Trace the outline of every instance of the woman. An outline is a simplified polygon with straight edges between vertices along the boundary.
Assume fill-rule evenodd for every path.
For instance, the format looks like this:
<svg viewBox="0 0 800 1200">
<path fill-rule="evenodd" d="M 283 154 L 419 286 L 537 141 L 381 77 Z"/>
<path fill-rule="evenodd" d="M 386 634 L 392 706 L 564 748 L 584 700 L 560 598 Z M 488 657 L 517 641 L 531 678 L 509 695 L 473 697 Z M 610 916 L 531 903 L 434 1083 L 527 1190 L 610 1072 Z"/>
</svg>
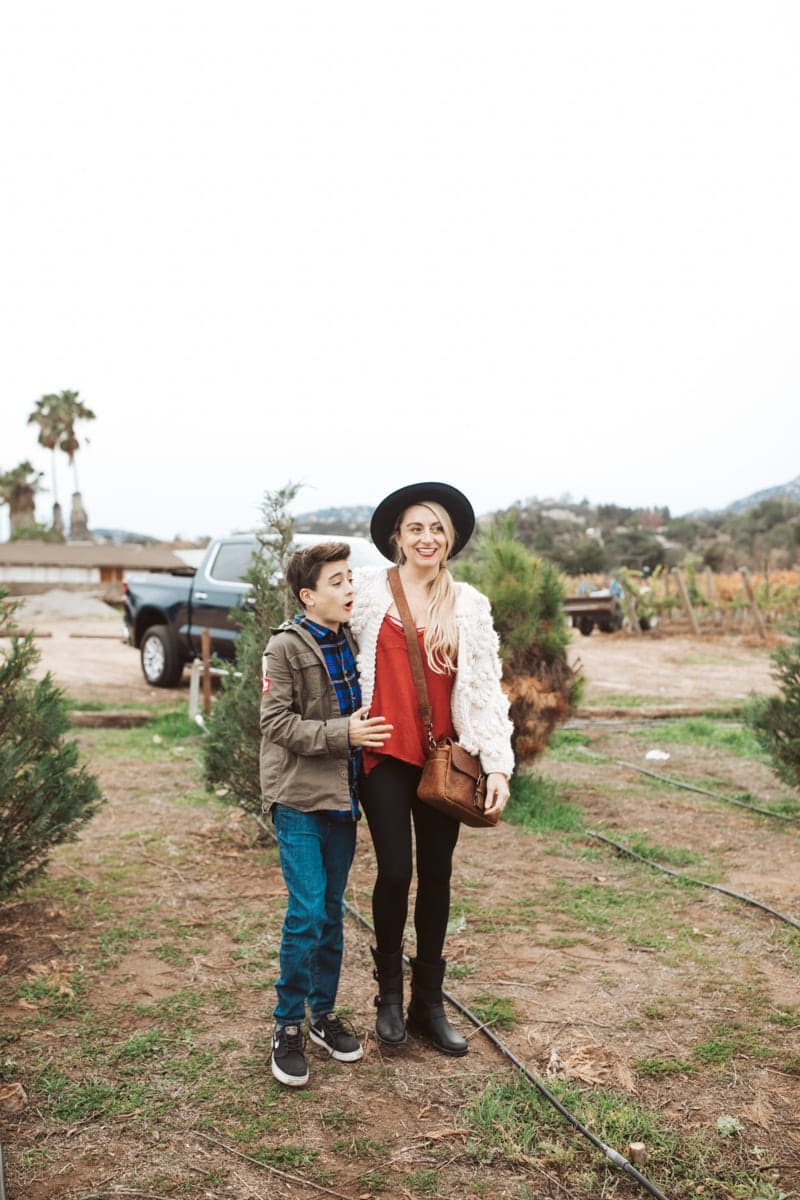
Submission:
<svg viewBox="0 0 800 1200">
<path fill-rule="evenodd" d="M 378 984 L 376 1033 L 380 1043 L 399 1046 L 407 1040 L 403 1012 L 403 940 L 412 874 L 412 822 L 416 845 L 417 887 L 414 918 L 418 955 L 413 959 L 408 1029 L 444 1053 L 457 1056 L 468 1053 L 467 1042 L 451 1028 L 444 1012 L 442 990 L 446 963 L 442 954 L 449 916 L 452 855 L 459 835 L 459 822 L 420 802 L 416 794 L 428 742 L 419 713 L 403 625 L 389 589 L 386 567 L 355 572 L 356 594 L 350 623 L 361 648 L 358 658 L 363 704 L 394 728 L 381 750 L 365 751 L 359 792 L 375 848 L 378 870 L 372 901 L 377 946 L 372 950 Z M 419 636 L 436 740 L 450 736 L 478 755 L 487 778 L 487 810 L 501 812 L 507 801 L 513 761 L 508 704 L 500 685 L 499 647 L 487 598 L 469 585 L 453 581 L 446 561 L 465 546 L 476 524 L 472 507 L 461 491 L 443 483 L 420 483 L 398 489 L 378 504 L 371 522 L 372 539 L 383 555 L 399 567 L 399 575 Z"/>
</svg>

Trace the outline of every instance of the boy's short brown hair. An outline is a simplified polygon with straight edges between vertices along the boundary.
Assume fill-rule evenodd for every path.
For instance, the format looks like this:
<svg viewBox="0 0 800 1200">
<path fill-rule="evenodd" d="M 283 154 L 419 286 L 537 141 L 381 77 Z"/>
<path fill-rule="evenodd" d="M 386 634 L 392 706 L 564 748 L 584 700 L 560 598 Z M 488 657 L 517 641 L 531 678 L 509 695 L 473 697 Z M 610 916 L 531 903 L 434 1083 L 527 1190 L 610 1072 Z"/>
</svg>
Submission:
<svg viewBox="0 0 800 1200">
<path fill-rule="evenodd" d="M 305 588 L 313 590 L 316 588 L 323 564 L 347 560 L 350 556 L 351 548 L 347 543 L 330 541 L 320 543 L 295 551 L 289 559 L 286 569 L 286 579 L 297 601 L 302 605 L 299 592 Z"/>
</svg>

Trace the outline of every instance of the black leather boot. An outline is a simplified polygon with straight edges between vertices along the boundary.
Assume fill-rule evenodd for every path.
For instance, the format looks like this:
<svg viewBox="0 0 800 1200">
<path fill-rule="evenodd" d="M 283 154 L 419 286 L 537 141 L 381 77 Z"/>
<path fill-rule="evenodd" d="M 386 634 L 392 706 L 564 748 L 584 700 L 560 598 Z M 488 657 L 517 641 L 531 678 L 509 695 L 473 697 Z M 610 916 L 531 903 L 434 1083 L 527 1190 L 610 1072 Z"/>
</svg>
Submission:
<svg viewBox="0 0 800 1200">
<path fill-rule="evenodd" d="M 385 954 L 371 947 L 371 951 L 375 964 L 373 975 L 378 984 L 379 994 L 373 999 L 377 1010 L 375 1031 L 378 1041 L 387 1046 L 400 1046 L 406 1043 L 407 1037 L 403 1011 L 403 960 L 402 949 L 390 954 Z"/>
<path fill-rule="evenodd" d="M 467 1042 L 450 1025 L 445 1015 L 442 992 L 446 963 L 443 959 L 437 964 L 428 964 L 415 960 L 411 960 L 412 971 L 411 998 L 408 1011 L 408 1027 L 409 1031 L 427 1041 L 443 1053 L 453 1056 L 467 1055 L 469 1048 Z"/>
</svg>

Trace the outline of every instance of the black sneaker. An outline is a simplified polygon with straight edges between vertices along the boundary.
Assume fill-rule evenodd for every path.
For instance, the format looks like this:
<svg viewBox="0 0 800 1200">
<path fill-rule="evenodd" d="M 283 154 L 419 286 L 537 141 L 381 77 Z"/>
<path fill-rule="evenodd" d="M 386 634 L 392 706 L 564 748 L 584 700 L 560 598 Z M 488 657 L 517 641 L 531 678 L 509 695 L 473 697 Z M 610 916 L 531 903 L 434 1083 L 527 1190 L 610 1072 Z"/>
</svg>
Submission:
<svg viewBox="0 0 800 1200">
<path fill-rule="evenodd" d="M 322 1017 L 312 1018 L 309 1027 L 309 1036 L 315 1044 L 324 1048 L 334 1059 L 344 1062 L 353 1062 L 362 1058 L 363 1049 L 350 1022 L 343 1022 L 336 1014 L 331 1013 Z"/>
<path fill-rule="evenodd" d="M 282 1084 L 293 1087 L 302 1086 L 308 1082 L 309 1074 L 304 1052 L 304 1038 L 298 1025 L 291 1025 L 274 1029 L 272 1044 L 271 1067 L 273 1076 Z"/>
</svg>

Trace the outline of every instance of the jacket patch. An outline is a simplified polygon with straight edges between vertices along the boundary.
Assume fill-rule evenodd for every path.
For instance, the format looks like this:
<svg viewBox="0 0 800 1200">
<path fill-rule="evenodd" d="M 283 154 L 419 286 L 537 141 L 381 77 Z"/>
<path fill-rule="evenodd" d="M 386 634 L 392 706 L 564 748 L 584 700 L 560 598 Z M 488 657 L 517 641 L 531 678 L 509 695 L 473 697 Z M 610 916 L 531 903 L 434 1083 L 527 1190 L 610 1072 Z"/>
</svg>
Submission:
<svg viewBox="0 0 800 1200">
<path fill-rule="evenodd" d="M 266 675 L 263 680 L 262 695 L 267 694 L 270 689 L 270 678 Z"/>
</svg>

